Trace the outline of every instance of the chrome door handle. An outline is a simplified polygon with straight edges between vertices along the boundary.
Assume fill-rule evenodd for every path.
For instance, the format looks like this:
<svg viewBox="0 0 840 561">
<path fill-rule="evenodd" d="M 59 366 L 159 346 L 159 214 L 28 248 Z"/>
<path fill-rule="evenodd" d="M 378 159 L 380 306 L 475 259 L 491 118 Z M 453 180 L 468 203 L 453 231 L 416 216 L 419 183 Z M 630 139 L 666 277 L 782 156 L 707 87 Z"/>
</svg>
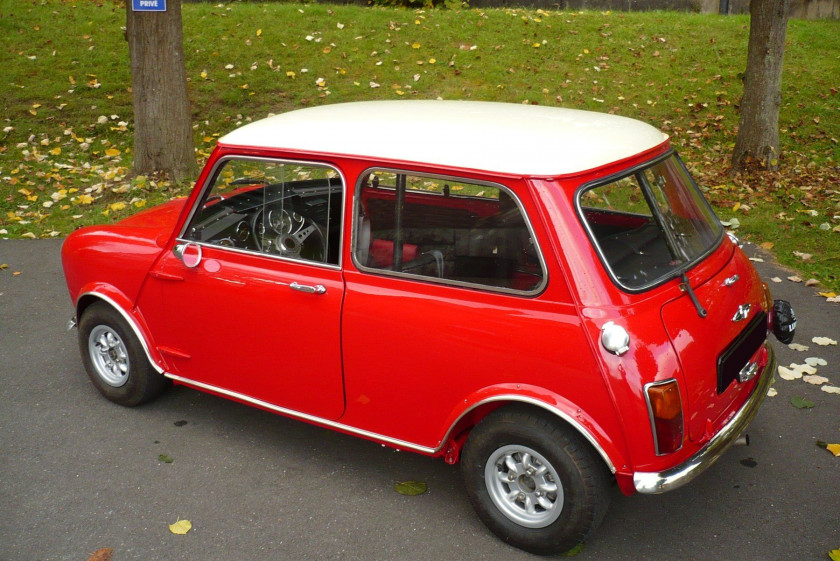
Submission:
<svg viewBox="0 0 840 561">
<path fill-rule="evenodd" d="M 293 282 L 290 284 L 290 288 L 297 291 L 312 294 L 324 294 L 326 291 L 326 287 L 320 284 L 314 285 L 315 286 L 301 284 L 297 282 Z"/>
</svg>

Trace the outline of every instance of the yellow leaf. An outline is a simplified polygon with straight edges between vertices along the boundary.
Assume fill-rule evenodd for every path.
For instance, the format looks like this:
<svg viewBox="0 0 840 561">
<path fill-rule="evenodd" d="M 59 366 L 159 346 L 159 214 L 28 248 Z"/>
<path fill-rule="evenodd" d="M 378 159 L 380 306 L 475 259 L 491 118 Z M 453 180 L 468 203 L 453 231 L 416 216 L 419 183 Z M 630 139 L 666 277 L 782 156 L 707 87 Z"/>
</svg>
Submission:
<svg viewBox="0 0 840 561">
<path fill-rule="evenodd" d="M 117 156 L 121 154 L 121 150 L 114 148 L 109 148 L 105 150 L 105 155 L 111 157 Z"/>
<path fill-rule="evenodd" d="M 208 75 L 207 74 L 206 70 L 202 70 L 202 71 L 200 74 L 200 76 L 201 78 L 206 80 Z"/>
<path fill-rule="evenodd" d="M 732 207 L 732 211 L 734 212 L 738 210 L 741 206 L 741 204 L 742 203 L 738 202 Z"/>
<path fill-rule="evenodd" d="M 818 294 L 823 297 L 826 298 L 836 298 L 837 294 L 833 292 L 819 292 Z"/>
<path fill-rule="evenodd" d="M 146 200 L 138 200 L 133 203 L 135 207 L 140 208 L 144 207 L 146 204 Z"/>
<path fill-rule="evenodd" d="M 59 147 L 57 147 L 53 149 L 48 152 L 52 155 L 56 155 L 56 156 L 61 154 L 61 148 Z"/>
<path fill-rule="evenodd" d="M 256 32 L 256 36 L 258 36 L 258 37 L 262 35 L 262 30 L 260 29 L 259 28 Z"/>
<path fill-rule="evenodd" d="M 77 196 L 77 201 L 79 204 L 83 204 L 87 205 L 91 204 L 95 200 L 94 199 L 91 195 L 87 194 L 83 194 L 78 197 Z"/>
<path fill-rule="evenodd" d="M 126 207 L 126 203 L 122 202 L 117 202 L 109 205 L 109 209 L 116 212 L 119 211 L 124 210 Z"/>
<path fill-rule="evenodd" d="M 414 49 L 418 49 L 421 48 L 421 44 L 416 42 L 412 44 L 412 48 Z"/>
<path fill-rule="evenodd" d="M 827 450 L 831 452 L 834 456 L 839 457 L 840 457 L 840 444 L 839 444 L 833 443 L 835 444 L 828 444 L 826 447 Z"/>
<path fill-rule="evenodd" d="M 188 533 L 192 527 L 191 521 L 186 520 L 179 520 L 174 523 L 169 525 L 169 529 L 171 533 L 178 535 L 184 535 Z"/>
</svg>

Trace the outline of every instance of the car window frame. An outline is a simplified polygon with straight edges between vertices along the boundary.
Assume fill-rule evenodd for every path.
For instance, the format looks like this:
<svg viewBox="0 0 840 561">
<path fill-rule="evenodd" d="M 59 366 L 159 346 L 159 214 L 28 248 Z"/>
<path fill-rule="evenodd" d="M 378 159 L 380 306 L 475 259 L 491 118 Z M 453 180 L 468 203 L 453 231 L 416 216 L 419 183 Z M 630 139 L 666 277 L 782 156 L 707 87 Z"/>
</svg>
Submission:
<svg viewBox="0 0 840 561">
<path fill-rule="evenodd" d="M 218 159 L 214 164 L 191 209 L 176 238 L 176 243 L 190 243 L 202 246 L 245 255 L 256 256 L 280 260 L 286 262 L 309 265 L 334 270 L 339 270 L 343 267 L 344 239 L 348 184 L 345 175 L 340 168 L 333 164 L 318 160 L 304 160 L 285 158 L 236 154 L 226 154 Z M 187 231 L 198 211 L 203 205 L 216 182 L 221 171 L 230 160 L 250 161 L 329 168 L 336 172 L 342 183 L 342 187 L 339 232 L 338 263 L 321 262 L 305 259 L 294 258 L 278 254 L 251 250 L 192 240 L 185 237 Z"/>
<path fill-rule="evenodd" d="M 462 176 L 421 171 L 404 168 L 384 166 L 369 166 L 359 173 L 354 186 L 351 228 L 350 257 L 355 267 L 361 272 L 386 277 L 425 282 L 437 285 L 532 298 L 541 295 L 547 288 L 549 281 L 549 272 L 542 247 L 534 229 L 531 218 L 515 190 L 501 183 Z M 530 237 L 533 241 L 542 274 L 542 281 L 534 288 L 528 291 L 489 285 L 390 270 L 362 265 L 357 258 L 359 205 L 361 205 L 362 182 L 365 177 L 377 171 L 445 181 L 458 182 L 498 189 L 507 193 L 515 203 L 527 228 Z M 456 197 L 466 197 L 462 195 L 449 195 Z"/>
</svg>

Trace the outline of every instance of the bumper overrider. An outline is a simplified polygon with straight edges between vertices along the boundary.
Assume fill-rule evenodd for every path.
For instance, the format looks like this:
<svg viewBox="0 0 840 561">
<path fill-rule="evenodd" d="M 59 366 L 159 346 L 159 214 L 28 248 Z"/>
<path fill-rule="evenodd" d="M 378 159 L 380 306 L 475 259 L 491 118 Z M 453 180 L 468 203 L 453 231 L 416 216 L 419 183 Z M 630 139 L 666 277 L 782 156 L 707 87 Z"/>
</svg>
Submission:
<svg viewBox="0 0 840 561">
<path fill-rule="evenodd" d="M 636 472 L 633 477 L 636 492 L 646 494 L 654 494 L 663 493 L 677 488 L 689 482 L 713 464 L 743 433 L 754 418 L 767 395 L 768 390 L 773 381 L 777 367 L 777 361 L 772 346 L 766 343 L 767 355 L 767 362 L 752 394 L 735 416 L 701 449 L 681 464 L 660 472 Z"/>
</svg>

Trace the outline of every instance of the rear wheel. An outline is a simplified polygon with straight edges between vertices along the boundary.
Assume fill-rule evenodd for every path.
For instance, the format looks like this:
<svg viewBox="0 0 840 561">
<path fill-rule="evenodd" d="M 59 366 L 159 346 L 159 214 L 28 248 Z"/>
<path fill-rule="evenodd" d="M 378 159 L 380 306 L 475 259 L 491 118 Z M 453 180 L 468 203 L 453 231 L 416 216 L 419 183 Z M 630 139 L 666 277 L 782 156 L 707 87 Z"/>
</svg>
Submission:
<svg viewBox="0 0 840 561">
<path fill-rule="evenodd" d="M 519 408 L 503 408 L 489 415 L 470 434 L 462 453 L 462 471 L 470 500 L 482 521 L 502 540 L 524 550 L 539 554 L 551 554 L 567 551 L 582 542 L 601 522 L 609 504 L 609 478 L 603 462 L 583 438 L 559 421 L 546 414 Z"/>
<path fill-rule="evenodd" d="M 116 403 L 127 406 L 140 405 L 158 396 L 168 385 L 168 380 L 153 369 L 147 358 L 143 348 L 133 331 L 125 320 L 115 309 L 103 302 L 96 302 L 84 310 L 79 323 L 79 343 L 84 365 L 88 375 L 95 387 L 107 398 Z"/>
</svg>

